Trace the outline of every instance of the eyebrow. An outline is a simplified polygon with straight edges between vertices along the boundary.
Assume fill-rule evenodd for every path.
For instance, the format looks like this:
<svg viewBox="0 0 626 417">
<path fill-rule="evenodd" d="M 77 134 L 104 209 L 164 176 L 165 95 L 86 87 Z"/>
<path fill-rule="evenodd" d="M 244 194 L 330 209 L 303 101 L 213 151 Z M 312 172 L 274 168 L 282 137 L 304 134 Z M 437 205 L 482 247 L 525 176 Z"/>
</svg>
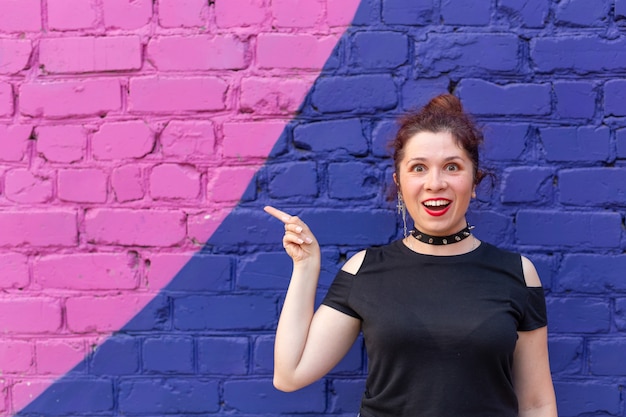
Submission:
<svg viewBox="0 0 626 417">
<path fill-rule="evenodd" d="M 428 161 L 428 159 L 427 158 L 419 157 L 416 157 L 409 159 L 406 164 L 417 161 L 420 162 Z M 443 162 L 448 162 L 456 160 L 463 160 L 463 158 L 459 156 L 451 156 L 444 158 Z"/>
</svg>

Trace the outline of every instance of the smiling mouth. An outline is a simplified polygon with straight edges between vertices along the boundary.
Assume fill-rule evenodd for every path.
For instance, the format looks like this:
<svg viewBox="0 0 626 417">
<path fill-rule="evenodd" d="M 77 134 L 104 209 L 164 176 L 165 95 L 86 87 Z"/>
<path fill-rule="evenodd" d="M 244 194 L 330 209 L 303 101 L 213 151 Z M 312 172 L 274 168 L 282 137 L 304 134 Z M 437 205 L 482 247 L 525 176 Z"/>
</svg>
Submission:
<svg viewBox="0 0 626 417">
<path fill-rule="evenodd" d="M 451 203 L 451 201 L 447 200 L 439 199 L 441 200 L 429 200 L 422 203 L 425 208 L 430 211 L 435 212 L 439 212 L 443 211 L 447 209 Z"/>
</svg>

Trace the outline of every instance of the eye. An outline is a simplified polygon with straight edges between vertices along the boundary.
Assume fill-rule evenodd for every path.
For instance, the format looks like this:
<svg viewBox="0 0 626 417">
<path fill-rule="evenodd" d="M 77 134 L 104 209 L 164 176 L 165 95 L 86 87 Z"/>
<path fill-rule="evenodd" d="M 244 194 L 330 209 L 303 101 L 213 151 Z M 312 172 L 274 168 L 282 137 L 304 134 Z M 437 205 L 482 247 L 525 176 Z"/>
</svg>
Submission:
<svg viewBox="0 0 626 417">
<path fill-rule="evenodd" d="M 413 172 L 422 172 L 426 169 L 424 165 L 420 164 L 415 164 L 417 165 L 414 165 L 409 169 Z"/>
<path fill-rule="evenodd" d="M 459 170 L 460 169 L 458 165 L 456 163 L 452 163 L 447 165 L 443 168 L 447 171 L 454 172 Z"/>
</svg>

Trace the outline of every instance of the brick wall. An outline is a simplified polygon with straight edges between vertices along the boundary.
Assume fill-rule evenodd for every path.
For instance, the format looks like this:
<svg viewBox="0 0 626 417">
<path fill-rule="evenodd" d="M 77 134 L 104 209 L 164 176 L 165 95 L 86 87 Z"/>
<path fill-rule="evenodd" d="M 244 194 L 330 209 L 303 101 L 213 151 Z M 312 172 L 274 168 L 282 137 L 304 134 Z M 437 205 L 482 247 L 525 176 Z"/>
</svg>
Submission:
<svg viewBox="0 0 626 417">
<path fill-rule="evenodd" d="M 283 227 L 260 210 L 268 203 L 303 217 L 312 226 L 324 248 L 320 299 L 345 258 L 361 248 L 398 238 L 401 226 L 386 195 L 392 174 L 385 142 L 393 135 L 396 117 L 441 92 L 454 91 L 485 128 L 487 142 L 481 158 L 498 180 L 482 183 L 469 217 L 479 238 L 528 255 L 538 266 L 548 297 L 551 362 L 561 416 L 626 416 L 621 390 L 626 380 L 626 243 L 623 218 L 626 201 L 626 81 L 626 1 L 622 0 L 360 0 L 0 0 L 0 306 L 0 415 L 180 415 L 184 414 L 262 416 L 287 415 L 356 415 L 367 362 L 360 341 L 328 377 L 294 394 L 279 393 L 271 386 L 273 333 L 289 276 L 290 262 L 279 246 Z"/>
</svg>

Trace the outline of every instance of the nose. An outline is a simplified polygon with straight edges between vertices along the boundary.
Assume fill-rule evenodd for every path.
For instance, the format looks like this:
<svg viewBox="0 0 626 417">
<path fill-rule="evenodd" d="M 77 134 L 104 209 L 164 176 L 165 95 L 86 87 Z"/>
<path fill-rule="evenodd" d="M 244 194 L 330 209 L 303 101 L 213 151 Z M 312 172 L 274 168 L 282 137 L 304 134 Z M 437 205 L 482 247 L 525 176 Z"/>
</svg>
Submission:
<svg viewBox="0 0 626 417">
<path fill-rule="evenodd" d="M 426 179 L 425 188 L 430 191 L 438 191 L 446 188 L 447 184 L 443 175 L 439 170 L 429 170 L 428 174 Z"/>
</svg>

